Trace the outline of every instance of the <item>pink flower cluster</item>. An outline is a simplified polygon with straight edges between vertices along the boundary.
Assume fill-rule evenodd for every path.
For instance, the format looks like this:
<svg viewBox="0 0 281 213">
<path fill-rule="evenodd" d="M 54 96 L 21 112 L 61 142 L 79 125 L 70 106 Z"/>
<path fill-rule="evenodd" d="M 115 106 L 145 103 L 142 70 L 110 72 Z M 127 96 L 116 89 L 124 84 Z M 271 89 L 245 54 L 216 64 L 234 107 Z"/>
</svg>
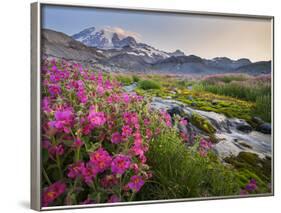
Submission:
<svg viewBox="0 0 281 213">
<path fill-rule="evenodd" d="M 212 142 L 204 138 L 201 138 L 199 142 L 199 152 L 200 156 L 205 157 L 207 156 L 208 152 L 212 147 Z"/>
<path fill-rule="evenodd" d="M 159 134 L 163 128 L 168 128 L 172 125 L 170 116 L 166 113 L 139 109 L 145 105 L 142 97 L 134 93 L 125 93 L 120 86 L 119 82 L 113 80 L 101 72 L 97 73 L 84 69 L 82 65 L 69 63 L 65 61 L 45 60 L 42 65 L 43 80 L 42 91 L 45 91 L 42 100 L 42 148 L 46 150 L 48 154 L 44 156 L 43 166 L 44 170 L 43 181 L 44 190 L 42 202 L 43 206 L 58 205 L 67 205 L 108 202 L 120 202 L 130 200 L 132 194 L 140 191 L 142 187 L 152 175 L 149 167 L 146 163 L 146 156 L 151 140 Z M 90 194 L 80 197 L 82 189 Z M 163 122 L 158 123 L 162 118 Z M 93 197 L 94 193 L 98 197 Z"/>
<path fill-rule="evenodd" d="M 42 203 L 42 204 L 44 207 L 47 206 L 64 193 L 66 189 L 66 184 L 58 181 L 59 182 L 56 182 L 51 185 L 43 190 Z"/>
<path fill-rule="evenodd" d="M 255 179 L 251 179 L 247 185 L 242 189 L 240 191 L 240 195 L 246 195 L 250 193 L 255 192 L 256 189 L 257 191 L 258 186 L 257 188 L 257 183 Z"/>
</svg>

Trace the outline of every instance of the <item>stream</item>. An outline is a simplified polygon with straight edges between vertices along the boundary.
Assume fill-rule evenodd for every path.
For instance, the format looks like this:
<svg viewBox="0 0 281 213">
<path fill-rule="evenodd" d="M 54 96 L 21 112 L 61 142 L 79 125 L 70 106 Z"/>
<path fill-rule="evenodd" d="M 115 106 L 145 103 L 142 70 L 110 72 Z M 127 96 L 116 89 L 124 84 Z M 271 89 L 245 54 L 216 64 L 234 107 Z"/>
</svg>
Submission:
<svg viewBox="0 0 281 213">
<path fill-rule="evenodd" d="M 161 109 L 168 110 L 177 108 L 180 109 L 189 117 L 194 113 L 196 113 L 202 117 L 206 119 L 215 127 L 216 131 L 215 135 L 219 142 L 213 145 L 213 149 L 219 157 L 223 159 L 230 156 L 237 156 L 241 151 L 256 153 L 261 159 L 267 156 L 271 157 L 272 150 L 271 149 L 272 145 L 271 134 L 266 134 L 256 131 L 252 131 L 251 126 L 244 120 L 236 118 L 229 118 L 222 114 L 214 112 L 210 112 L 194 109 L 179 101 L 174 100 L 170 99 L 165 99 L 158 97 L 153 97 L 152 101 L 150 104 L 152 108 L 159 110 Z M 124 87 L 124 90 L 128 92 L 133 92 L 137 85 L 136 83 L 131 85 Z M 248 131 L 243 131 L 242 127 Z M 194 125 L 193 128 L 198 130 Z M 201 135 L 202 131 L 199 130 Z"/>
</svg>

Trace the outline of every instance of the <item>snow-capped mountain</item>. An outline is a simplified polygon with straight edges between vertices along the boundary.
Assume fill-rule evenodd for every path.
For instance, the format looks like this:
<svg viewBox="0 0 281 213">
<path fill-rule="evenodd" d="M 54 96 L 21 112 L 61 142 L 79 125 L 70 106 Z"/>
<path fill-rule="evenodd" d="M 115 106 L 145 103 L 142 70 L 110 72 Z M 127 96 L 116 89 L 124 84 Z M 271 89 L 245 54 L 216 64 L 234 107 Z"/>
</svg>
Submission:
<svg viewBox="0 0 281 213">
<path fill-rule="evenodd" d="M 168 53 L 164 51 L 159 50 L 151 46 L 144 43 L 138 43 L 132 32 L 128 32 L 120 28 L 112 28 L 108 27 L 99 30 L 95 27 L 91 27 L 83 30 L 78 33 L 73 35 L 72 38 L 83 43 L 84 44 L 90 47 L 95 47 L 105 54 L 112 56 L 115 56 L 116 54 L 120 54 L 124 55 L 125 54 L 137 56 L 142 57 L 145 62 L 152 63 L 168 58 L 172 53 Z M 175 51 L 175 54 L 183 54 L 185 53 Z"/>
<path fill-rule="evenodd" d="M 185 74 L 196 74 L 203 75 L 221 73 L 247 73 L 252 75 L 267 74 L 271 72 L 271 61 L 262 61 L 253 63 L 248 59 L 244 58 L 235 60 L 225 57 L 218 57 L 211 59 L 205 59 L 195 55 L 185 55 L 182 51 L 178 50 L 172 53 L 168 53 L 157 49 L 150 45 L 138 42 L 132 33 L 124 33 L 124 31 L 113 31 L 108 32 L 102 31 L 98 31 L 93 27 L 84 30 L 72 37 L 60 32 L 44 29 L 42 33 L 42 51 L 44 57 L 50 57 L 61 58 L 92 66 L 96 69 L 112 72 L 143 72 Z M 86 45 L 88 41 L 93 45 Z M 94 40 L 90 40 L 94 37 Z"/>
<path fill-rule="evenodd" d="M 73 35 L 72 38 L 83 43 L 88 46 L 103 49 L 105 49 L 122 48 L 126 46 L 135 46 L 138 44 L 137 43 L 136 39 L 132 36 L 126 33 L 123 29 L 119 28 L 106 27 L 102 29 L 98 29 L 95 27 L 91 27 L 86 29 L 85 29 L 80 32 Z"/>
</svg>

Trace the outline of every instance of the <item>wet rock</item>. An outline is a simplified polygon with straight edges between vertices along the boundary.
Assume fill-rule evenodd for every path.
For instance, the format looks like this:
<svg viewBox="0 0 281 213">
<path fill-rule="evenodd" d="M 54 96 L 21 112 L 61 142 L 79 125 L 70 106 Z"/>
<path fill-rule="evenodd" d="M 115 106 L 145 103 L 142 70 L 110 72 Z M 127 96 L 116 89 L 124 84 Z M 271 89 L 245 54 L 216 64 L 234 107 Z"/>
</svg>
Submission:
<svg viewBox="0 0 281 213">
<path fill-rule="evenodd" d="M 239 146 L 240 145 L 243 147 L 250 149 L 252 149 L 252 145 L 251 147 L 250 145 L 243 142 L 239 142 Z"/>
<path fill-rule="evenodd" d="M 265 122 L 260 118 L 255 116 L 255 117 L 252 118 L 252 122 L 257 126 L 259 126 Z"/>
<path fill-rule="evenodd" d="M 249 124 L 245 123 L 241 123 L 237 125 L 236 129 L 245 133 L 248 133 L 252 131 L 253 129 L 252 128 Z"/>
<path fill-rule="evenodd" d="M 193 99 L 193 98 L 190 94 L 187 98 L 187 99 L 192 101 Z"/>
<path fill-rule="evenodd" d="M 196 107 L 196 103 L 194 102 L 193 102 L 189 105 L 192 107 Z"/>
<path fill-rule="evenodd" d="M 257 129 L 257 131 L 259 131 L 265 134 L 271 134 L 271 124 L 269 123 L 264 123 L 260 125 Z"/>
<path fill-rule="evenodd" d="M 183 109 L 177 106 L 176 106 L 174 107 L 173 107 L 167 110 L 168 114 L 172 117 L 174 117 L 176 115 L 182 116 L 184 113 Z"/>
<path fill-rule="evenodd" d="M 216 128 L 212 125 L 210 121 L 198 114 L 194 113 L 193 112 L 191 119 L 191 123 L 196 126 L 196 127 L 209 134 L 214 134 L 216 132 Z"/>
<path fill-rule="evenodd" d="M 124 86 L 123 89 L 127 92 L 133 92 L 137 86 L 137 83 L 136 82 L 128 86 Z"/>
<path fill-rule="evenodd" d="M 245 151 L 250 151 L 258 154 L 260 158 L 264 158 L 266 156 L 271 156 L 271 134 L 265 134 L 259 131 L 252 131 L 247 133 L 237 130 L 237 126 L 244 126 L 248 126 L 245 128 L 249 130 L 249 125 L 245 120 L 236 118 L 229 118 L 224 115 L 213 112 L 198 110 L 188 106 L 179 101 L 169 99 L 163 99 L 159 97 L 153 97 L 151 104 L 152 108 L 159 110 L 163 110 L 168 111 L 170 108 L 170 114 L 176 114 L 180 115 L 183 110 L 183 117 L 187 117 L 189 123 L 183 131 L 186 132 L 190 132 L 191 136 L 198 135 L 203 137 L 214 136 L 216 137 L 217 143 L 214 144 L 214 149 L 218 155 L 221 159 L 232 156 L 232 155 L 237 156 L 240 152 Z M 192 119 L 195 113 L 196 114 L 200 115 L 201 119 Z M 213 134 L 212 131 L 213 127 L 216 130 Z M 187 129 L 191 127 L 191 131 Z M 209 124 L 213 125 L 211 128 Z M 245 129 L 244 127 L 241 129 Z"/>
<path fill-rule="evenodd" d="M 218 100 L 212 100 L 211 104 L 212 102 L 212 105 L 217 105 L 218 104 Z"/>
<path fill-rule="evenodd" d="M 187 88 L 188 90 L 192 90 L 192 86 L 188 86 Z"/>
</svg>

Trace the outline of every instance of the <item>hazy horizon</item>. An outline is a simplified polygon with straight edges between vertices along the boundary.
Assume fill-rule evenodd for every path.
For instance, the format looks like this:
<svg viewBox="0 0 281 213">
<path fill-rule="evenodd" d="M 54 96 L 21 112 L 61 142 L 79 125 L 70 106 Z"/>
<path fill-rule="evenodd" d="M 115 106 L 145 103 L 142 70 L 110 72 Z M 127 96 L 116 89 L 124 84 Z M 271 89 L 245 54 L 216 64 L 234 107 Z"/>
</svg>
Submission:
<svg viewBox="0 0 281 213">
<path fill-rule="evenodd" d="M 271 21 L 261 19 L 234 17 L 225 17 L 201 15 L 160 13 L 139 11 L 130 11 L 106 9 L 58 6 L 45 5 L 42 10 L 42 27 L 62 32 L 70 36 L 83 30 L 90 27 L 95 27 L 99 29 L 106 27 L 117 31 L 122 35 L 130 35 L 136 38 L 138 42 L 146 43 L 158 49 L 169 52 L 173 52 L 178 49 L 182 51 L 187 55 L 196 55 L 204 58 L 211 59 L 217 57 L 227 57 L 232 59 L 249 58 L 252 62 L 259 61 L 265 61 L 272 60 L 271 33 Z"/>
</svg>

